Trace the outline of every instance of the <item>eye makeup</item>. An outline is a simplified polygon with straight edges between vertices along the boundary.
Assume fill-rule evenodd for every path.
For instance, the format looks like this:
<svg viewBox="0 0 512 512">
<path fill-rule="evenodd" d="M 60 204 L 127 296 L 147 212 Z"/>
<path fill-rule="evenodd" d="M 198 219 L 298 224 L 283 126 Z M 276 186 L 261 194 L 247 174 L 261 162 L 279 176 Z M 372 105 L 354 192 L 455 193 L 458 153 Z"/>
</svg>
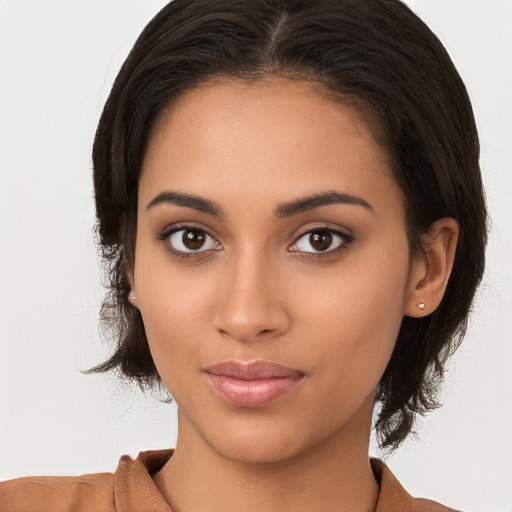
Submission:
<svg viewBox="0 0 512 512">
<path fill-rule="evenodd" d="M 157 240 L 165 243 L 166 250 L 173 256 L 182 260 L 204 258 L 215 252 L 223 249 L 222 243 L 203 226 L 188 222 L 183 222 L 168 226 L 158 235 Z M 317 225 L 300 233 L 292 244 L 287 246 L 286 250 L 290 253 L 297 253 L 304 257 L 317 258 L 332 257 L 347 249 L 353 243 L 353 236 L 342 230 L 326 225 Z"/>
</svg>

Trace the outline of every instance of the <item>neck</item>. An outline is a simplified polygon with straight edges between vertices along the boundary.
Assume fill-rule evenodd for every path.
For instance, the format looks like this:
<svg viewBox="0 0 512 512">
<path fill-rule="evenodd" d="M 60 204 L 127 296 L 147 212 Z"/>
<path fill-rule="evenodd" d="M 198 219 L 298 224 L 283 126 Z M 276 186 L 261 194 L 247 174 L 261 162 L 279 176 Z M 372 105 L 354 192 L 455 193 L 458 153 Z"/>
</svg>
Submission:
<svg viewBox="0 0 512 512">
<path fill-rule="evenodd" d="M 337 432 L 323 441 L 292 457 L 282 460 L 265 463 L 249 463 L 229 459 L 216 452 L 189 429 L 179 434 L 175 454 L 161 471 L 154 476 L 155 483 L 175 512 L 191 512 L 199 510 L 230 512 L 238 511 L 255 512 L 304 512 L 314 510 L 331 511 L 370 512 L 375 509 L 379 490 L 369 463 L 368 452 L 370 429 L 355 420 L 353 425 L 345 425 L 344 432 Z"/>
</svg>

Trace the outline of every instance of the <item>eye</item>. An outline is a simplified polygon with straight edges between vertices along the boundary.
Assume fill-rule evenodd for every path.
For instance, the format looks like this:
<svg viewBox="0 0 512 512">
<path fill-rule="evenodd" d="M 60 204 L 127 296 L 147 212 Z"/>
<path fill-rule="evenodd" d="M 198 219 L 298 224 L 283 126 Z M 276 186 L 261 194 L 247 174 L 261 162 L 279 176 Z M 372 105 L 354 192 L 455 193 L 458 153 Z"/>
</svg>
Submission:
<svg viewBox="0 0 512 512">
<path fill-rule="evenodd" d="M 187 253 L 198 252 L 202 252 L 210 250 L 218 250 L 220 246 L 219 242 L 209 235 L 203 230 L 195 228 L 186 228 L 182 229 L 176 230 L 166 235 L 165 238 L 168 244 L 173 251 Z"/>
<path fill-rule="evenodd" d="M 344 233 L 331 229 L 323 228 L 312 230 L 300 236 L 290 250 L 306 253 L 324 253 L 334 251 L 337 249 L 350 242 L 350 237 Z"/>
</svg>

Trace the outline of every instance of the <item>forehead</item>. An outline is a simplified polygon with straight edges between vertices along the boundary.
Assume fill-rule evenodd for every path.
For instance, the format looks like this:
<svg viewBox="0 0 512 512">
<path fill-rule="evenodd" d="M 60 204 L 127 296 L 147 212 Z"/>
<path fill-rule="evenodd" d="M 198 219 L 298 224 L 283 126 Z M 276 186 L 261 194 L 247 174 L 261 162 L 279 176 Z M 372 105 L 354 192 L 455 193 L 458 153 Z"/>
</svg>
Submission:
<svg viewBox="0 0 512 512">
<path fill-rule="evenodd" d="M 282 79 L 273 79 L 252 83 L 225 79 L 204 84 L 186 92 L 173 102 L 160 117 L 153 131 L 144 162 L 139 193 L 140 202 L 151 201 L 151 196 L 166 188 L 208 196 L 214 191 L 219 200 L 231 198 L 230 194 L 248 192 L 253 197 L 275 197 L 275 201 L 336 188 L 346 193 L 371 193 L 401 203 L 399 191 L 391 175 L 388 154 L 374 139 L 372 129 L 357 109 L 351 106 L 328 98 L 316 84 Z"/>
</svg>

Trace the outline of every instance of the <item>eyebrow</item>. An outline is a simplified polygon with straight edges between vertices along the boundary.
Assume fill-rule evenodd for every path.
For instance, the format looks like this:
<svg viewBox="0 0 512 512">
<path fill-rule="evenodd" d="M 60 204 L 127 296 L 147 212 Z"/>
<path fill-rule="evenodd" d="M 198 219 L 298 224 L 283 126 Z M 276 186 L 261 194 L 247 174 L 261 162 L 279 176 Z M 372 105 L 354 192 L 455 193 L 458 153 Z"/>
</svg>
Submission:
<svg viewBox="0 0 512 512">
<path fill-rule="evenodd" d="M 171 191 L 164 191 L 151 200 L 149 204 L 147 205 L 146 210 L 153 208 L 158 205 L 163 204 L 170 204 L 187 207 L 205 213 L 218 217 L 224 216 L 224 213 L 221 207 L 216 203 L 210 200 L 194 195 Z"/>
<path fill-rule="evenodd" d="M 277 218 L 284 218 L 288 217 L 323 206 L 342 203 L 343 204 L 360 206 L 373 212 L 373 207 L 367 201 L 360 197 L 350 194 L 333 191 L 329 191 L 303 197 L 282 204 L 277 207 L 274 213 Z"/>
<path fill-rule="evenodd" d="M 328 191 L 308 196 L 303 197 L 280 204 L 274 211 L 274 215 L 279 219 L 288 217 L 323 206 L 334 204 L 343 204 L 360 206 L 373 212 L 373 208 L 368 202 L 362 198 L 354 195 L 333 191 Z M 151 200 L 145 210 L 151 209 L 160 204 L 169 204 L 186 207 L 218 217 L 224 216 L 225 214 L 221 207 L 213 201 L 195 195 L 182 193 L 174 191 L 164 191 Z"/>
</svg>

